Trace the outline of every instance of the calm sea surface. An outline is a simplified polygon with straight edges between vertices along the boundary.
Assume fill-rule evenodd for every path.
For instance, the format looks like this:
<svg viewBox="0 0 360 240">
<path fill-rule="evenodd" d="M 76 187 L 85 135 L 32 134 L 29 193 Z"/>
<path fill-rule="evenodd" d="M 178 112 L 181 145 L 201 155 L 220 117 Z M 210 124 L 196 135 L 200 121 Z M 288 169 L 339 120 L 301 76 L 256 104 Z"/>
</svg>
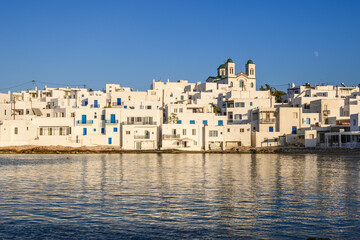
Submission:
<svg viewBox="0 0 360 240">
<path fill-rule="evenodd" d="M 37 239 L 218 239 L 305 239 L 309 237 L 327 237 L 333 239 L 360 239 L 360 156 L 279 155 L 221 154 L 129 154 L 105 155 L 0 155 L 0 239 L 26 238 Z"/>
</svg>

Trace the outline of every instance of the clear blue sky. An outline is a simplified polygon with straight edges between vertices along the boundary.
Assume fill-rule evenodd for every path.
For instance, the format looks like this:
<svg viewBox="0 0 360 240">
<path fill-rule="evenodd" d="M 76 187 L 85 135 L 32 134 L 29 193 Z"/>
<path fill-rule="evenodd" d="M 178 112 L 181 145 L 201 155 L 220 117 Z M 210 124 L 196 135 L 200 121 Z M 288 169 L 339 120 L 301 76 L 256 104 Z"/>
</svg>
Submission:
<svg viewBox="0 0 360 240">
<path fill-rule="evenodd" d="M 32 80 L 62 84 L 86 84 L 89 88 L 100 89 L 105 88 L 105 83 L 118 83 L 141 90 L 148 89 L 153 79 L 172 80 L 186 79 L 191 82 L 204 81 L 210 75 L 216 75 L 216 68 L 230 56 L 236 63 L 236 72 L 244 71 L 244 65 L 250 57 L 256 64 L 257 86 L 267 83 L 277 86 L 293 82 L 297 84 L 308 83 L 326 83 L 337 84 L 344 82 L 349 85 L 360 84 L 360 1 L 187 1 L 108 1 L 36 1 L 2 0 L 0 4 L 0 71 L 1 93 L 6 88 Z M 14 90 L 31 87 L 30 83 Z"/>
</svg>

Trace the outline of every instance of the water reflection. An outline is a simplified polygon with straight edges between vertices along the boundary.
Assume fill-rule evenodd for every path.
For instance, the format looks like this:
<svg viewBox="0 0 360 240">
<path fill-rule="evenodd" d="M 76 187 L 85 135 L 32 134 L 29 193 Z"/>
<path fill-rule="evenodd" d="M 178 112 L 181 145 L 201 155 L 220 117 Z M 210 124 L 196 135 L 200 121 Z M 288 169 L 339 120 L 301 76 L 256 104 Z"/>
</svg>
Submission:
<svg viewBox="0 0 360 240">
<path fill-rule="evenodd" d="M 91 236 L 97 238 L 108 237 L 171 238 L 207 238 L 304 239 L 311 237 L 352 238 L 359 235 L 359 185 L 359 165 L 358 156 L 279 155 L 221 154 L 121 154 L 113 155 L 3 155 L 0 160 L 0 186 L 2 190 L 0 197 L 0 237 L 7 238 L 26 236 L 31 237 L 34 230 L 40 236 L 52 238 L 58 235 L 41 235 L 47 227 L 60 236 L 72 237 L 71 232 L 82 233 L 76 237 L 85 238 Z"/>
</svg>

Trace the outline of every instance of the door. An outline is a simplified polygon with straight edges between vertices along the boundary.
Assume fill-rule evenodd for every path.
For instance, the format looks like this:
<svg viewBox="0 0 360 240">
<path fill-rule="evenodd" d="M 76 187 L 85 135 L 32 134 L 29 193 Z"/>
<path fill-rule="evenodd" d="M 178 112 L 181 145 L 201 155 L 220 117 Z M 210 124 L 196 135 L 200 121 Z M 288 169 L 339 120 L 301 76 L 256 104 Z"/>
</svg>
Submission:
<svg viewBox="0 0 360 240">
<path fill-rule="evenodd" d="M 296 126 L 293 126 L 292 129 L 292 134 L 297 134 L 297 130 Z"/>
<path fill-rule="evenodd" d="M 117 98 L 117 105 L 121 105 L 121 98 Z"/>
<path fill-rule="evenodd" d="M 136 148 L 137 150 L 141 150 L 141 142 L 136 142 L 135 145 L 136 143 Z"/>
<path fill-rule="evenodd" d="M 111 123 L 115 123 L 115 114 L 111 114 Z"/>
<path fill-rule="evenodd" d="M 87 135 L 87 128 L 83 128 L 83 135 Z"/>
<path fill-rule="evenodd" d="M 108 144 L 111 145 L 112 143 L 112 138 L 108 138 Z"/>
<path fill-rule="evenodd" d="M 82 115 L 82 124 L 86 124 L 86 115 Z"/>
<path fill-rule="evenodd" d="M 94 108 L 97 108 L 98 106 L 98 100 L 94 100 Z"/>
</svg>

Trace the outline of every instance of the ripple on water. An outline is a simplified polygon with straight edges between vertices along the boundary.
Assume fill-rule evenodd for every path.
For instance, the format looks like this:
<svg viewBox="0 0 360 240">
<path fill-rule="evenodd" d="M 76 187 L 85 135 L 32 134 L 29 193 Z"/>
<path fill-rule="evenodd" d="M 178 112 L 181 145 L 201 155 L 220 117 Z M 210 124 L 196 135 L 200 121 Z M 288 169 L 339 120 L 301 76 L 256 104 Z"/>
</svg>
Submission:
<svg viewBox="0 0 360 240">
<path fill-rule="evenodd" d="M 309 237 L 327 237 L 335 239 L 353 239 L 360 235 L 359 204 L 360 197 L 358 156 L 332 156 L 302 155 L 296 156 L 284 155 L 182 154 L 122 154 L 118 155 L 72 155 L 68 160 L 66 155 L 2 155 L 0 159 L 0 187 L 2 191 L 0 198 L 0 238 L 99 239 L 249 239 L 305 239 Z"/>
</svg>

